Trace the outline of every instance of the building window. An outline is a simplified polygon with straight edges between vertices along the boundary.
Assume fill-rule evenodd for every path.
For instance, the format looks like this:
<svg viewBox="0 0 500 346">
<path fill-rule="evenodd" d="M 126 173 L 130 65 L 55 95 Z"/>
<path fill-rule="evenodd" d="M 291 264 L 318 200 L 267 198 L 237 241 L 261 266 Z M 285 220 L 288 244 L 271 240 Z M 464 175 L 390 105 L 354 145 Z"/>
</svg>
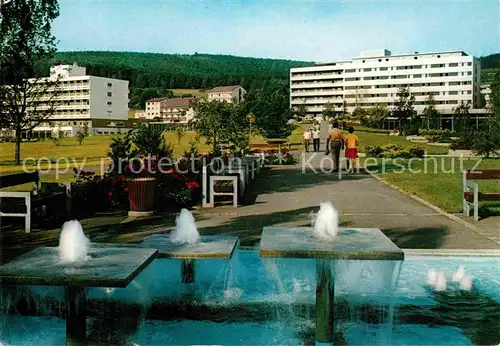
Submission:
<svg viewBox="0 0 500 346">
<path fill-rule="evenodd" d="M 112 87 L 112 83 L 107 83 L 108 88 L 109 87 Z"/>
<path fill-rule="evenodd" d="M 107 96 L 109 97 L 112 97 L 112 92 L 107 92 Z"/>
<path fill-rule="evenodd" d="M 442 56 L 438 55 L 437 54 L 437 58 L 440 58 Z"/>
<path fill-rule="evenodd" d="M 418 57 L 414 57 L 415 60 L 419 58 Z"/>
<path fill-rule="evenodd" d="M 468 62 L 467 66 L 471 66 L 473 64 L 470 62 Z"/>
<path fill-rule="evenodd" d="M 458 63 L 449 63 L 449 67 L 458 67 Z"/>
<path fill-rule="evenodd" d="M 388 67 L 380 67 L 380 71 L 387 71 L 388 69 Z"/>
<path fill-rule="evenodd" d="M 111 106 L 112 104 L 111 100 L 110 102 L 109 100 L 107 103 L 108 106 Z"/>
</svg>

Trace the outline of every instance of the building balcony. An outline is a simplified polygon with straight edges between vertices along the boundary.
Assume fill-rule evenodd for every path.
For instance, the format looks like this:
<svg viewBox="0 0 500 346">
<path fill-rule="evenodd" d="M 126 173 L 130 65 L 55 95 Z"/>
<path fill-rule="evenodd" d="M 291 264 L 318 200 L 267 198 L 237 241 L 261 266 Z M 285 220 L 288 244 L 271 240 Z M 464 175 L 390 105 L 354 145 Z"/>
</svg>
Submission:
<svg viewBox="0 0 500 346">
<path fill-rule="evenodd" d="M 305 96 L 303 97 L 312 96 L 320 96 L 325 95 L 323 96 L 337 95 L 341 96 L 344 94 L 344 90 L 326 91 L 294 91 L 292 90 L 291 96 L 294 97 Z"/>
<path fill-rule="evenodd" d="M 322 74 L 312 75 L 303 76 L 293 75 L 291 77 L 291 81 L 299 81 L 314 80 L 335 79 L 342 80 L 343 78 L 343 74 L 320 73 Z"/>
</svg>

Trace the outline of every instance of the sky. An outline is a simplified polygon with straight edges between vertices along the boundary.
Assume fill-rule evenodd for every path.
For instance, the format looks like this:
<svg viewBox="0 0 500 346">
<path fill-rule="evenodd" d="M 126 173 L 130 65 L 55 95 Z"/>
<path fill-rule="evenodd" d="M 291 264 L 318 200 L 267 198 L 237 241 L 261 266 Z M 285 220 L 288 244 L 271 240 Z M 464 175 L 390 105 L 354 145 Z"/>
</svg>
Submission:
<svg viewBox="0 0 500 346">
<path fill-rule="evenodd" d="M 500 52 L 500 0 L 406 1 L 331 1 L 277 1 L 257 1 L 245 0 L 221 1 L 117 0 L 59 0 L 60 15 L 53 24 L 53 32 L 59 41 L 58 49 L 62 51 L 87 50 L 126 51 L 189 54 L 206 53 L 324 62 L 358 57 L 361 51 L 386 48 L 394 54 L 462 50 L 471 55 L 480 56 Z"/>
</svg>

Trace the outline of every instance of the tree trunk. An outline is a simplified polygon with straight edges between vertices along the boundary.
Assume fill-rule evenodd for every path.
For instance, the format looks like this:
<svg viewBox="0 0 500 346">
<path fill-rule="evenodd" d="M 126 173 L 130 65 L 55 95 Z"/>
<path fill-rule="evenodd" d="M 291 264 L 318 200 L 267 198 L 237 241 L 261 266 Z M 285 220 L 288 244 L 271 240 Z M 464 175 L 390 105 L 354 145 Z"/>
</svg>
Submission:
<svg viewBox="0 0 500 346">
<path fill-rule="evenodd" d="M 20 129 L 16 129 L 16 140 L 15 157 L 15 161 L 16 165 L 20 165 L 20 158 L 21 144 L 21 140 L 22 132 Z"/>
</svg>

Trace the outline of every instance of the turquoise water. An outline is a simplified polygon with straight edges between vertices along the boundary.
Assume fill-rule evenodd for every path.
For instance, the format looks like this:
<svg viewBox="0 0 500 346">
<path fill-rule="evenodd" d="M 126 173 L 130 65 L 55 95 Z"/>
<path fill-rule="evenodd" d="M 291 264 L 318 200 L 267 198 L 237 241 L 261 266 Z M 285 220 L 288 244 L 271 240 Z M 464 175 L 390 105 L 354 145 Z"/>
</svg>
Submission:
<svg viewBox="0 0 500 346">
<path fill-rule="evenodd" d="M 315 260 L 284 259 L 280 260 L 261 259 L 256 251 L 237 250 L 232 261 L 208 260 L 197 261 L 195 268 L 195 284 L 181 285 L 180 260 L 157 259 L 142 272 L 127 288 L 115 289 L 90 288 L 88 292 L 91 313 L 88 319 L 88 330 L 91 335 L 102 341 L 133 345 L 179 345 L 198 344 L 251 345 L 286 345 L 309 344 L 314 342 L 316 267 Z M 500 344 L 500 257 L 444 257 L 408 256 L 403 263 L 368 261 L 336 261 L 335 331 L 338 344 L 361 345 L 496 345 Z M 31 287 L 17 296 L 35 296 L 37 301 L 15 315 L 2 316 L 0 340 L 4 345 L 56 345 L 65 342 L 65 320 L 52 316 L 63 295 L 63 289 L 51 287 Z M 446 291 L 437 292 L 426 283 L 428 269 L 444 271 L 449 281 L 459 265 L 464 265 L 466 274 L 473 277 L 472 291 L 461 291 L 456 284 L 450 283 Z M 390 281 L 394 273 L 399 273 L 397 284 L 391 288 Z M 42 312 L 45 316 L 32 316 L 34 311 Z"/>
</svg>

